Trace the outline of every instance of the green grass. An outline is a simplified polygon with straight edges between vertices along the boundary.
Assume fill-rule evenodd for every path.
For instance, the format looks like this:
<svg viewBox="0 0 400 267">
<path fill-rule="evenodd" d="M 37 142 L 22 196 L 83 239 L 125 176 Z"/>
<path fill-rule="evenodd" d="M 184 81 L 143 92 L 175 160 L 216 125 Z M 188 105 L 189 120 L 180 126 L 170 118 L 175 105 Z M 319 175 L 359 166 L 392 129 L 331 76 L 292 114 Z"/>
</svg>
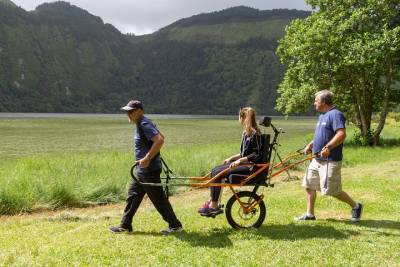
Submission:
<svg viewBox="0 0 400 267">
<path fill-rule="evenodd" d="M 305 211 L 304 193 L 299 181 L 280 182 L 273 188 L 263 189 L 267 209 L 267 219 L 259 229 L 240 231 L 231 229 L 223 214 L 214 220 L 197 216 L 197 207 L 208 197 L 208 190 L 190 190 L 172 197 L 173 207 L 187 230 L 183 233 L 166 237 L 158 233 L 166 225 L 147 199 L 134 218 L 135 233 L 131 235 L 113 235 L 107 232 L 107 226 L 118 224 L 123 208 L 123 203 L 79 209 L 73 208 L 102 203 L 120 202 L 126 194 L 126 186 L 130 179 L 128 172 L 132 161 L 131 148 L 132 128 L 123 117 L 111 118 L 71 119 L 0 119 L 0 131 L 2 143 L 0 158 L 0 213 L 12 214 L 45 208 L 44 212 L 0 217 L 0 266 L 50 266 L 67 265 L 90 266 L 125 266 L 129 265 L 152 266 L 268 266 L 272 265 L 363 266 L 400 266 L 398 243 L 400 236 L 400 203 L 398 195 L 400 184 L 398 173 L 400 165 L 400 148 L 396 146 L 369 148 L 345 147 L 343 178 L 344 189 L 357 200 L 365 204 L 363 220 L 360 224 L 349 224 L 349 208 L 344 204 L 328 197 L 318 197 L 316 211 L 317 221 L 304 223 L 294 222 L 293 218 Z M 235 120 L 205 119 L 156 119 L 156 123 L 167 138 L 163 154 L 171 168 L 179 175 L 197 175 L 204 173 L 227 156 L 238 151 L 241 128 Z M 288 131 L 282 137 L 280 151 L 282 155 L 302 146 L 311 139 L 315 120 L 275 120 L 275 125 Z M 399 140 L 399 126 L 396 122 L 385 126 L 383 137 Z M 224 203 L 230 196 L 230 192 L 224 192 Z M 301 176 L 303 171 L 300 167 L 294 174 Z M 354 129 L 349 127 L 349 138 Z"/>
<path fill-rule="evenodd" d="M 185 27 L 178 27 L 170 29 L 168 33 L 168 39 L 173 40 L 194 42 L 199 41 L 206 41 L 218 43 L 225 43 L 232 44 L 244 42 L 256 36 L 264 36 L 270 38 L 275 38 L 280 39 L 283 35 L 283 30 L 288 21 L 286 20 L 276 19 L 278 20 L 272 20 L 247 23 L 246 22 L 234 23 L 236 22 L 212 25 L 201 25 Z"/>
<path fill-rule="evenodd" d="M 133 162 L 132 151 L 132 137 L 134 126 L 127 123 L 125 116 L 117 116 L 113 118 L 97 118 L 19 119 L 0 119 L 1 138 L 4 144 L 0 156 L 0 214 L 13 214 L 45 208 L 81 207 L 90 205 L 117 202 L 125 198 L 127 185 L 131 179 L 129 175 L 129 169 Z M 241 129 L 236 119 L 158 119 L 154 120 L 166 137 L 166 144 L 162 154 L 170 167 L 177 175 L 192 176 L 204 175 L 214 166 L 227 157 L 238 152 Z M 288 134 L 282 138 L 288 139 L 302 132 L 307 132 L 312 128 L 313 120 L 296 120 L 296 125 L 289 121 L 278 122 L 288 128 Z"/>
<path fill-rule="evenodd" d="M 0 214 L 15 214 L 45 208 L 55 209 L 70 207 L 81 207 L 118 202 L 126 197 L 126 187 L 130 181 L 129 168 L 133 164 L 132 143 L 133 126 L 128 124 L 125 117 L 118 116 L 114 118 L 74 118 L 52 119 L 0 119 L 0 128 L 4 145 L 0 158 Z M 166 145 L 161 153 L 176 176 L 197 176 L 206 174 L 210 169 L 227 157 L 238 152 L 241 130 L 239 124 L 233 119 L 154 119 L 166 137 Z M 311 140 L 315 119 L 287 120 L 277 119 L 274 123 L 285 130 L 280 140 L 279 152 L 282 156 L 301 147 Z M 383 162 L 399 156 L 399 150 L 397 146 L 370 149 L 351 147 L 345 150 L 345 166 L 356 166 L 361 163 L 378 161 Z M 384 129 L 387 136 L 394 137 L 397 127 L 389 125 Z M 350 127 L 350 133 L 354 130 Z"/>
<path fill-rule="evenodd" d="M 400 167 L 400 163 L 398 159 L 389 163 L 383 172 L 377 172 L 377 168 L 368 164 L 361 165 L 356 168 L 344 170 L 344 188 L 356 198 L 365 204 L 363 221 L 358 224 L 352 224 L 348 222 L 350 216 L 348 207 L 328 197 L 318 198 L 316 210 L 318 221 L 303 223 L 293 221 L 293 217 L 302 213 L 305 208 L 304 194 L 299 182 L 281 183 L 272 189 L 264 190 L 267 213 L 267 218 L 261 228 L 241 231 L 231 229 L 223 215 L 213 220 L 198 216 L 196 212 L 197 207 L 207 196 L 207 190 L 194 190 L 172 198 L 173 205 L 186 230 L 186 232 L 166 237 L 158 233 L 166 225 L 151 205 L 146 201 L 139 210 L 134 219 L 135 232 L 131 235 L 113 235 L 107 232 L 107 227 L 119 222 L 123 205 L 107 206 L 90 209 L 78 209 L 20 217 L 4 218 L 0 224 L 0 263 L 5 266 L 51 266 L 66 265 L 89 266 L 226 266 L 269 266 L 273 265 L 288 266 L 302 266 L 306 265 L 329 266 L 398 266 L 400 261 L 398 242 L 400 235 L 400 217 L 398 212 L 400 207 L 398 199 L 399 179 L 395 171 Z M 230 194 L 224 194 L 225 202 Z"/>
</svg>

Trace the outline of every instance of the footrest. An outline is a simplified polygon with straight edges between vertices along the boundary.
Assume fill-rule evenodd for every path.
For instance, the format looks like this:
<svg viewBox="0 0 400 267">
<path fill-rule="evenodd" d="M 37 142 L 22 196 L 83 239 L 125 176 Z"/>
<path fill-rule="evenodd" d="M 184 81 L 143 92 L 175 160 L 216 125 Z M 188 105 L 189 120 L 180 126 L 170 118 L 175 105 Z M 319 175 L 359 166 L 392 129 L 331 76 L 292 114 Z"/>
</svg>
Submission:
<svg viewBox="0 0 400 267">
<path fill-rule="evenodd" d="M 204 213 L 200 213 L 201 216 L 205 217 L 209 217 L 214 218 L 219 215 L 223 213 L 224 211 L 221 209 L 217 210 L 219 211 L 214 212 Z"/>
<path fill-rule="evenodd" d="M 214 218 L 219 215 L 223 213 L 222 211 L 221 213 L 215 214 L 199 214 L 203 217 Z"/>
</svg>

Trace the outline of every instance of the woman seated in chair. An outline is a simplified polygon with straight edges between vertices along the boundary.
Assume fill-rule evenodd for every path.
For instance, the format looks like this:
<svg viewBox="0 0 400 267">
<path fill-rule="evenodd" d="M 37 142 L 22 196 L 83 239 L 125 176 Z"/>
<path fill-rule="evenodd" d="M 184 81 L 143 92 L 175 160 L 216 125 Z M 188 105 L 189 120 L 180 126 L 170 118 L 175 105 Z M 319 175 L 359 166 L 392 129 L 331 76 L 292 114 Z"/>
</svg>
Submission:
<svg viewBox="0 0 400 267">
<path fill-rule="evenodd" d="M 242 166 L 239 164 L 248 163 L 260 163 L 262 156 L 262 148 L 261 131 L 257 125 L 255 111 L 250 107 L 240 108 L 239 117 L 239 121 L 243 128 L 242 139 L 240 149 L 240 153 L 232 156 L 224 160 L 223 164 L 212 169 L 211 175 L 214 177 L 221 172 L 228 168 L 231 169 L 223 176 L 212 183 L 219 183 L 223 178 L 227 178 L 232 174 L 242 174 L 247 175 L 251 173 L 251 166 Z M 217 187 L 210 187 L 211 192 L 209 201 L 205 202 L 202 207 L 197 210 L 203 216 L 209 216 L 221 214 L 223 212 L 218 203 L 221 191 L 221 187 L 215 186 Z"/>
</svg>

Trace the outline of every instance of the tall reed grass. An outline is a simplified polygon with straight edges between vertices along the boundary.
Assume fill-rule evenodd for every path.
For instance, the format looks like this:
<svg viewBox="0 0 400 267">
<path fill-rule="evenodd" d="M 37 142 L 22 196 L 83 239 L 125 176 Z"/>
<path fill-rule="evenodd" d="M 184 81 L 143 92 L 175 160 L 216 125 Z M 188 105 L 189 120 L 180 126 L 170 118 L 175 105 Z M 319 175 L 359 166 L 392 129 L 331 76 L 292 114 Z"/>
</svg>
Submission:
<svg viewBox="0 0 400 267">
<path fill-rule="evenodd" d="M 0 128 L 6 129 L 7 134 L 2 137 L 7 144 L 0 155 L 0 214 L 15 214 L 43 208 L 56 209 L 68 207 L 78 207 L 118 202 L 125 198 L 127 185 L 132 181 L 128 171 L 133 163 L 131 147 L 132 129 L 124 120 L 116 122 L 109 120 L 84 121 L 75 119 L 60 121 L 0 121 Z M 176 176 L 198 176 L 206 174 L 214 166 L 221 163 L 223 159 L 239 152 L 240 128 L 236 121 L 226 120 L 157 120 L 160 129 L 167 137 L 165 146 L 161 154 Z M 276 122 L 277 126 L 282 126 L 289 132 L 282 136 L 279 152 L 282 155 L 301 147 L 311 140 L 314 120 L 305 120 L 285 121 Z M 379 148 L 361 148 L 353 147 L 345 148 L 345 166 L 352 166 L 366 162 L 380 163 L 399 156 L 400 150 L 398 146 Z M 20 132 L 27 128 L 34 132 L 31 136 L 32 147 L 21 140 L 25 134 L 29 136 L 29 131 Z M 389 125 L 385 129 L 389 137 L 398 134 L 398 128 Z M 85 142 L 83 149 L 64 149 L 68 147 L 79 147 L 83 142 L 77 137 L 82 135 Z M 99 136 L 103 136 L 111 141 L 98 145 Z M 23 151 L 15 156 L 9 158 L 7 151 Z M 57 147 L 54 151 L 39 149 L 43 147 Z M 24 153 L 23 147 L 32 149 L 28 154 Z M 14 149 L 12 143 L 23 148 Z"/>
</svg>

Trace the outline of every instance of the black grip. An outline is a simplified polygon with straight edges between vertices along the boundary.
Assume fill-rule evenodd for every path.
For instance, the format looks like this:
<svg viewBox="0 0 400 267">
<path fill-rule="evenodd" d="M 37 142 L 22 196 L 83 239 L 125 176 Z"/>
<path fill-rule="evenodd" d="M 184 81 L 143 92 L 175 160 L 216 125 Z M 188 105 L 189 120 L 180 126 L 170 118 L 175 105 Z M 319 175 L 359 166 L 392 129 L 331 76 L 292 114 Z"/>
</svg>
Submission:
<svg viewBox="0 0 400 267">
<path fill-rule="evenodd" d="M 137 163 L 136 163 L 131 167 L 130 172 L 131 176 L 134 180 L 138 182 L 138 181 L 134 174 L 134 171 L 135 167 L 139 164 Z"/>
</svg>

